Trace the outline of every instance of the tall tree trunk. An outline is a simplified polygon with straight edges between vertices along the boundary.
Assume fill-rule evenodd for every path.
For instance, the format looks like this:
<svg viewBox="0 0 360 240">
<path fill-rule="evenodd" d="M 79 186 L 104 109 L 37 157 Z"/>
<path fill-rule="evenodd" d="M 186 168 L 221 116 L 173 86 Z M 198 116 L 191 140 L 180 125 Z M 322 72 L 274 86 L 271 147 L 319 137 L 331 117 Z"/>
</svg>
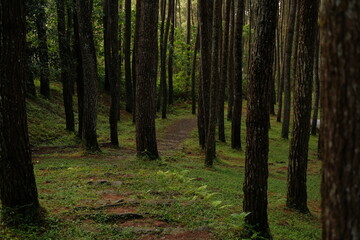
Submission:
<svg viewBox="0 0 360 240">
<path fill-rule="evenodd" d="M 294 29 L 296 14 L 297 0 L 291 0 L 289 4 L 290 4 L 289 20 L 287 27 L 286 39 L 285 44 L 285 54 L 283 68 L 283 78 L 282 80 L 284 84 L 284 111 L 281 137 L 287 139 L 289 134 L 290 115 L 291 97 L 291 59 L 293 47 Z"/>
<path fill-rule="evenodd" d="M 160 18 L 161 22 L 160 29 L 160 86 L 158 91 L 159 91 L 157 96 L 156 103 L 156 109 L 158 112 L 161 108 L 163 93 L 163 69 L 164 67 L 165 77 L 166 79 L 166 74 L 165 65 L 163 68 L 163 57 L 164 47 L 163 43 L 165 32 L 166 23 L 165 25 L 166 19 L 166 6 L 167 0 L 161 0 L 160 3 Z"/>
<path fill-rule="evenodd" d="M 360 115 L 360 70 L 359 66 L 360 56 L 360 6 L 358 0 L 348 0 L 340 1 L 329 0 L 323 2 L 321 18 L 321 62 L 322 98 L 324 122 L 320 122 L 324 126 L 323 137 L 323 170 L 321 191 L 322 195 L 322 223 L 323 229 L 322 240 L 328 240 L 342 239 L 347 240 L 354 240 L 360 238 L 360 189 Z"/>
<path fill-rule="evenodd" d="M 199 19 L 200 35 L 201 57 L 201 78 L 199 82 L 199 90 L 198 119 L 199 141 L 201 147 L 205 148 L 206 139 L 209 123 L 209 110 L 210 96 L 209 92 L 210 86 L 211 73 L 208 68 L 211 64 L 212 25 L 212 18 L 213 2 L 206 0 L 199 0 Z"/>
<path fill-rule="evenodd" d="M 218 100 L 218 88 L 220 80 L 220 71 L 219 64 L 220 66 L 219 55 L 221 32 L 222 15 L 221 12 L 222 0 L 215 0 L 213 8 L 213 26 L 212 31 L 211 66 L 210 96 L 209 115 L 209 122 L 206 140 L 206 146 L 205 153 L 206 151 L 205 162 L 205 166 L 210 167 L 213 165 L 213 160 L 216 156 L 216 142 L 215 138 L 216 130 L 217 110 Z"/>
<path fill-rule="evenodd" d="M 314 76 L 315 88 L 314 90 L 315 96 L 313 108 L 313 113 L 311 127 L 311 133 L 312 135 L 316 135 L 318 127 L 318 118 L 320 99 L 320 88 L 319 69 L 319 54 L 320 50 L 319 46 L 320 42 L 320 37 L 318 33 L 317 36 L 315 45 L 314 64 Z M 317 28 L 318 30 L 318 25 Z"/>
<path fill-rule="evenodd" d="M 133 109 L 133 85 L 132 81 L 131 64 L 131 0 L 125 0 L 125 23 L 124 44 L 125 66 L 125 76 L 126 106 L 125 108 L 127 112 L 132 113 Z"/>
<path fill-rule="evenodd" d="M 50 98 L 50 87 L 49 80 L 50 76 L 49 65 L 48 48 L 47 41 L 47 32 L 46 21 L 45 4 L 46 6 L 45 0 L 41 0 L 37 3 L 36 20 L 36 26 L 38 38 L 38 49 L 39 53 L 40 71 L 40 94 L 46 98 Z"/>
<path fill-rule="evenodd" d="M 65 111 L 66 121 L 66 129 L 69 131 L 75 131 L 75 126 L 73 108 L 72 90 L 71 71 L 71 62 L 68 60 L 72 58 L 71 57 L 70 43 L 67 34 L 66 25 L 66 21 L 65 2 L 62 0 L 57 0 L 56 3 L 57 7 L 58 25 L 59 52 L 61 64 L 61 79 L 63 86 L 63 98 Z"/>
<path fill-rule="evenodd" d="M 88 151 L 98 151 L 99 149 L 96 132 L 97 122 L 97 79 L 98 81 L 96 57 L 93 36 L 92 24 L 88 24 L 92 22 L 92 0 L 76 0 L 79 31 L 80 48 L 81 50 L 84 85 L 83 112 L 83 130 L 82 137 L 85 146 Z"/>
<path fill-rule="evenodd" d="M 231 1 L 230 23 L 230 34 L 229 39 L 228 64 L 227 69 L 228 67 L 227 74 L 228 94 L 228 106 L 227 119 L 230 120 L 232 119 L 232 114 L 234 102 L 234 79 L 235 75 L 234 70 L 234 53 L 235 27 L 235 4 L 234 0 Z"/>
<path fill-rule="evenodd" d="M 15 0 L 13 1 L 1 1 L 0 8 L 0 64 L 1 68 L 0 75 L 0 169 L 0 198 L 2 206 L 2 220 L 8 224 L 24 224 L 24 220 L 32 223 L 40 219 L 40 208 L 32 162 L 28 134 L 25 97 L 26 66 L 25 59 L 26 38 L 24 4 L 24 0 Z"/>
<path fill-rule="evenodd" d="M 241 149 L 241 129 L 242 107 L 242 70 L 243 66 L 242 62 L 243 56 L 243 37 L 242 39 L 244 21 L 245 5 L 244 0 L 238 0 L 238 2 L 236 5 L 236 9 L 235 36 L 234 41 L 235 39 L 234 47 L 235 45 L 234 52 L 234 74 L 235 72 L 234 81 L 234 102 L 232 118 L 231 143 L 231 147 L 234 149 Z"/>
<path fill-rule="evenodd" d="M 73 21 L 74 35 L 74 53 L 76 61 L 76 81 L 77 87 L 78 111 L 78 123 L 79 123 L 77 136 L 81 139 L 82 139 L 83 127 L 83 110 L 84 102 L 83 104 L 84 98 L 84 76 L 83 72 L 82 59 L 79 35 L 79 31 L 78 18 L 76 9 L 75 7 L 73 17 L 74 17 Z M 73 0 L 74 6 L 76 6 L 76 0 Z"/>
<path fill-rule="evenodd" d="M 319 0 L 300 0 L 299 5 L 299 35 L 298 56 L 296 81 L 296 85 L 294 93 L 294 119 L 289 158 L 288 179 L 287 206 L 304 213 L 308 212 L 307 201 L 306 178 L 308 158 L 308 151 L 310 132 L 311 109 L 313 68 L 316 33 L 316 28 L 318 16 Z"/>
<path fill-rule="evenodd" d="M 175 31 L 175 0 L 171 0 L 172 4 L 171 3 L 171 7 L 169 10 L 171 9 L 172 13 L 171 12 L 170 31 L 169 41 L 170 43 L 168 60 L 168 70 L 169 92 L 168 101 L 169 105 L 172 105 L 174 101 L 173 81 L 174 53 L 174 49 Z"/>
<path fill-rule="evenodd" d="M 192 114 L 196 115 L 196 89 L 195 91 L 196 85 L 196 77 L 197 59 L 197 52 L 199 51 L 200 45 L 199 26 L 198 29 L 196 37 L 195 50 L 194 48 L 193 62 L 191 78 L 192 86 L 191 90 L 192 102 Z"/>
<path fill-rule="evenodd" d="M 111 56 L 110 49 L 110 42 L 109 26 L 108 27 L 109 22 L 107 20 L 109 17 L 109 13 L 106 8 L 107 8 L 108 3 L 107 0 L 103 0 L 103 28 L 104 48 L 104 55 L 105 69 L 104 88 L 105 92 L 109 93 L 110 89 L 109 69 L 110 61 L 110 54 Z"/>
<path fill-rule="evenodd" d="M 105 37 L 108 41 L 105 47 L 105 52 L 108 52 L 108 78 L 110 86 L 111 98 L 111 104 L 109 116 L 110 132 L 111 141 L 112 145 L 117 146 L 119 145 L 118 136 L 118 117 L 120 109 L 120 70 L 119 47 L 119 6 L 118 1 L 106 0 L 104 2 L 104 10 L 105 14 L 104 24 L 107 29 L 105 29 Z"/>
<path fill-rule="evenodd" d="M 187 66 L 187 75 L 185 91 L 187 95 L 188 94 L 190 85 L 191 73 L 191 52 L 190 54 L 191 48 L 191 8 L 191 0 L 187 0 L 187 30 L 186 35 L 187 53 L 187 61 L 188 59 Z"/>
<path fill-rule="evenodd" d="M 223 32 L 222 41 L 222 45 L 221 68 L 221 72 L 219 86 L 218 107 L 218 111 L 217 115 L 218 119 L 218 129 L 219 139 L 222 143 L 226 141 L 225 133 L 224 118 L 224 109 L 225 91 L 226 85 L 228 78 L 228 68 L 229 42 L 230 16 L 232 1 L 234 0 L 226 0 L 225 5 L 225 19 L 224 17 L 225 27 Z"/>
<path fill-rule="evenodd" d="M 135 38 L 137 42 L 135 47 L 136 51 L 136 104 L 136 135 L 137 151 L 139 155 L 146 155 L 151 159 L 155 159 L 159 157 L 157 147 L 155 125 L 155 84 L 157 76 L 158 56 L 158 17 L 159 5 L 158 1 L 137 0 L 137 24 L 138 24 Z"/>
<path fill-rule="evenodd" d="M 243 210 L 250 213 L 245 219 L 247 224 L 253 226 L 253 230 L 259 232 L 260 236 L 271 239 L 270 229 L 268 223 L 267 207 L 268 203 L 267 198 L 268 166 L 269 136 L 268 138 L 269 124 L 269 84 L 271 80 L 274 51 L 273 47 L 268 46 L 274 46 L 278 3 L 277 1 L 267 0 L 258 0 L 254 7 L 255 19 L 254 44 L 250 67 L 250 73 L 248 85 L 248 109 L 246 125 L 247 125 L 245 171 L 244 194 Z"/>
</svg>

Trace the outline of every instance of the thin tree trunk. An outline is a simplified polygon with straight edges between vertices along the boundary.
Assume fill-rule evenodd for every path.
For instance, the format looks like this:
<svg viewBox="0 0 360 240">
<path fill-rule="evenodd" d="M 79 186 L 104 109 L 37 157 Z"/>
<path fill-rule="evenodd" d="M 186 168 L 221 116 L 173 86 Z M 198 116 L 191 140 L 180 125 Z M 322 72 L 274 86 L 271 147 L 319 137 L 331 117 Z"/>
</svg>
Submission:
<svg viewBox="0 0 360 240">
<path fill-rule="evenodd" d="M 317 36 L 315 46 L 314 66 L 314 73 L 315 91 L 314 89 L 315 96 L 313 108 L 313 112 L 311 128 L 311 132 L 312 136 L 317 134 L 318 124 L 318 116 L 320 100 L 320 89 L 319 70 L 319 55 L 320 47 L 319 49 L 320 38 L 318 33 Z M 317 28 L 318 30 L 318 25 Z"/>
<path fill-rule="evenodd" d="M 195 90 L 196 84 L 196 77 L 197 59 L 197 52 L 199 51 L 200 43 L 199 28 L 198 26 L 198 31 L 197 31 L 195 47 L 194 52 L 193 59 L 192 74 L 191 78 L 192 86 L 191 92 L 192 98 L 192 114 L 196 115 L 196 88 Z"/>
<path fill-rule="evenodd" d="M 174 101 L 173 81 L 174 53 L 174 49 L 175 31 L 175 0 L 171 0 L 172 2 L 171 8 L 172 14 L 171 12 L 170 32 L 169 41 L 170 43 L 168 61 L 168 67 L 169 95 L 169 102 L 168 100 L 169 105 L 172 105 Z"/>
<path fill-rule="evenodd" d="M 132 113 L 133 109 L 133 88 L 131 66 L 131 0 L 125 0 L 125 23 L 124 44 L 125 66 L 125 78 L 126 102 L 126 106 L 125 108 L 127 112 Z"/>
<path fill-rule="evenodd" d="M 33 223 L 38 221 L 40 217 L 40 208 L 32 161 L 28 135 L 25 95 L 26 68 L 25 61 L 26 38 L 24 4 L 24 0 L 15 0 L 11 1 L 2 1 L 0 5 L 0 64 L 1 68 L 0 75 L 0 165 L 0 197 L 2 208 L 2 221 L 7 224 L 12 225 L 18 225 L 26 223 Z"/>
<path fill-rule="evenodd" d="M 46 15 L 44 7 L 45 7 L 45 0 L 41 0 L 37 3 L 36 20 L 36 26 L 38 38 L 38 49 L 39 53 L 40 71 L 40 94 L 46 98 L 50 98 L 50 85 L 49 80 L 50 76 L 48 51 L 47 38 Z"/>
<path fill-rule="evenodd" d="M 243 211 L 251 213 L 245 219 L 247 224 L 251 225 L 253 230 L 259 233 L 260 236 L 271 240 L 271 236 L 268 221 L 267 207 L 268 203 L 267 199 L 268 165 L 269 137 L 268 138 L 269 126 L 269 85 L 272 75 L 272 67 L 274 52 L 273 48 L 275 40 L 275 33 L 278 5 L 278 1 L 266 0 L 258 0 L 254 7 L 255 19 L 256 22 L 255 27 L 253 56 L 250 66 L 248 89 L 247 126 L 245 171 L 244 192 Z"/>
<path fill-rule="evenodd" d="M 57 0 L 56 3 L 57 7 L 58 25 L 59 52 L 61 64 L 61 78 L 63 86 L 63 96 L 65 112 L 66 120 L 66 129 L 69 131 L 75 131 L 75 126 L 73 108 L 72 90 L 73 90 L 72 86 L 71 75 L 71 62 L 68 60 L 71 59 L 70 41 L 67 35 L 66 24 L 65 2 L 61 0 Z"/>
<path fill-rule="evenodd" d="M 315 44 L 319 2 L 318 0 L 300 0 L 299 5 L 299 32 L 298 59 L 297 66 L 296 85 L 294 93 L 294 119 L 291 143 L 289 156 L 288 179 L 287 206 L 305 213 L 309 212 L 307 205 L 307 197 L 306 180 L 310 131 L 312 88 L 313 69 Z"/>
<path fill-rule="evenodd" d="M 291 59 L 293 47 L 294 29 L 296 13 L 297 0 L 291 0 L 290 4 L 289 21 L 287 27 L 286 39 L 285 44 L 285 54 L 283 68 L 283 77 L 282 81 L 284 84 L 284 112 L 282 126 L 282 130 L 281 137 L 287 139 L 289 134 L 290 117 L 291 99 Z"/>
<path fill-rule="evenodd" d="M 187 53 L 187 61 L 188 59 L 187 66 L 187 75 L 185 91 L 187 95 L 188 94 L 190 86 L 191 72 L 191 52 L 190 54 L 191 48 L 191 8 L 191 0 L 187 0 L 187 30 L 186 35 Z"/>
<path fill-rule="evenodd" d="M 219 139 L 222 143 L 226 141 L 225 133 L 224 118 L 224 110 L 225 92 L 226 84 L 228 80 L 228 69 L 229 71 L 228 64 L 229 49 L 230 21 L 230 14 L 231 10 L 232 0 L 225 0 L 225 16 L 224 20 L 225 24 L 225 27 L 223 32 L 221 64 L 221 72 L 219 86 L 218 107 L 218 111 L 217 115 L 218 119 L 218 129 Z"/>
<path fill-rule="evenodd" d="M 73 14 L 74 20 L 73 22 L 74 26 L 74 51 L 76 62 L 76 79 L 77 87 L 78 109 L 78 121 L 79 123 L 77 136 L 81 139 L 82 139 L 83 127 L 83 110 L 84 102 L 83 104 L 84 98 L 84 77 L 82 63 L 82 58 L 80 46 L 79 32 L 78 19 L 76 8 L 74 10 L 74 16 Z M 76 0 L 73 0 L 74 6 L 76 5 Z"/>
<path fill-rule="evenodd" d="M 228 82 L 227 80 L 228 88 L 228 106 L 227 119 L 230 120 L 232 119 L 232 114 L 234 102 L 234 79 L 235 75 L 234 70 L 234 47 L 235 36 L 234 38 L 235 32 L 235 5 L 234 0 L 232 0 L 231 11 L 230 16 L 230 35 L 229 39 L 228 64 L 228 68 L 227 72 L 228 76 L 227 75 Z"/>
<path fill-rule="evenodd" d="M 242 107 L 242 70 L 243 66 L 242 62 L 243 56 L 243 37 L 242 39 L 244 21 L 245 5 L 244 0 L 239 0 L 236 6 L 236 11 L 235 34 L 235 40 L 234 47 L 235 45 L 234 54 L 234 74 L 235 72 L 234 81 L 234 103 L 232 119 L 231 142 L 231 147 L 234 149 L 241 149 L 242 145 L 241 144 L 241 129 Z"/>
</svg>

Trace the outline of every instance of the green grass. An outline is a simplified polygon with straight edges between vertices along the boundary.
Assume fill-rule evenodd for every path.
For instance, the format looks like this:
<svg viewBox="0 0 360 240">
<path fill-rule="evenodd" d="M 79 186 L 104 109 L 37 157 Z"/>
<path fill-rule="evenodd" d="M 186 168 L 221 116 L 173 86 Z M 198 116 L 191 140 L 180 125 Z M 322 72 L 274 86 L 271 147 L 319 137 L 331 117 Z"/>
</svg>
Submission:
<svg viewBox="0 0 360 240">
<path fill-rule="evenodd" d="M 183 150 L 174 152 L 157 161 L 145 161 L 138 159 L 129 151 L 118 150 L 104 147 L 101 153 L 93 155 L 85 154 L 81 148 L 66 147 L 58 151 L 52 151 L 34 155 L 35 171 L 41 205 L 47 210 L 46 224 L 42 226 L 21 226 L 17 229 L 0 227 L 0 239 L 137 239 L 141 235 L 132 227 L 125 227 L 118 222 L 109 222 L 106 217 L 108 213 L 105 209 L 91 210 L 109 203 L 109 196 L 117 197 L 130 202 L 137 202 L 136 211 L 148 218 L 167 223 L 170 228 L 180 228 L 191 230 L 202 228 L 211 229 L 215 239 L 232 240 L 238 239 L 243 226 L 242 208 L 245 152 L 232 150 L 229 143 L 230 129 L 230 122 L 226 121 L 226 129 L 227 143 L 218 143 L 217 148 L 218 158 L 213 169 L 205 169 L 203 163 L 204 155 L 198 146 L 196 130 L 183 144 Z M 321 163 L 316 159 L 317 137 L 311 137 L 310 142 L 308 181 L 308 203 L 312 215 L 304 215 L 286 208 L 286 196 L 287 164 L 289 148 L 289 141 L 280 138 L 281 124 L 271 117 L 269 164 L 269 222 L 274 239 L 279 240 L 320 239 L 320 171 Z M 28 101 L 28 112 L 30 139 L 33 146 L 71 146 L 81 144 L 75 135 L 64 130 L 65 124 L 60 90 L 59 84 L 53 84 L 51 102 L 40 97 Z M 121 149 L 135 149 L 135 128 L 130 115 L 123 112 L 119 126 L 119 134 Z M 98 114 L 98 134 L 100 143 L 109 143 L 108 110 L 109 96 L 100 95 Z M 170 109 L 169 118 L 165 120 L 157 119 L 158 138 L 162 137 L 165 128 L 178 119 L 190 117 L 190 107 L 184 103 Z M 121 185 L 89 184 L 100 180 L 105 180 L 111 183 L 121 180 Z M 245 147 L 245 120 L 242 126 L 243 149 Z M 86 214 L 96 214 L 90 219 L 86 218 Z"/>
</svg>

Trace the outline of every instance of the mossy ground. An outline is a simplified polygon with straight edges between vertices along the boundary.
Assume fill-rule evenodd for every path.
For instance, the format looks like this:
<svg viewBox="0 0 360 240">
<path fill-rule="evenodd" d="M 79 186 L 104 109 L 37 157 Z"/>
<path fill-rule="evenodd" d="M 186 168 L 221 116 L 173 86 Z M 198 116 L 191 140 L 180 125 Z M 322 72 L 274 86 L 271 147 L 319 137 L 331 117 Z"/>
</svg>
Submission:
<svg viewBox="0 0 360 240">
<path fill-rule="evenodd" d="M 243 225 L 242 201 L 243 195 L 242 188 L 244 176 L 244 151 L 233 151 L 230 146 L 230 122 L 226 122 L 227 143 L 218 143 L 217 148 L 218 157 L 213 169 L 205 169 L 203 163 L 204 154 L 198 147 L 196 129 L 192 131 L 189 138 L 184 141 L 176 151 L 164 153 L 161 160 L 153 161 L 145 161 L 135 157 L 135 128 L 130 114 L 122 112 L 119 131 L 121 149 L 108 148 L 109 137 L 108 116 L 109 96 L 100 95 L 98 126 L 99 141 L 103 152 L 92 155 L 86 154 L 80 146 L 80 142 L 75 135 L 64 130 L 65 122 L 62 106 L 61 87 L 57 84 L 53 84 L 51 101 L 39 97 L 28 101 L 28 115 L 30 140 L 34 150 L 33 157 L 41 205 L 47 210 L 46 224 L 42 226 L 21 226 L 17 229 L 0 227 L 0 239 L 160 239 L 160 236 L 179 236 L 186 233 L 198 234 L 198 238 L 187 239 L 210 239 L 208 233 L 212 234 L 212 239 L 237 240 Z M 287 163 L 289 147 L 289 141 L 280 138 L 281 124 L 276 122 L 275 116 L 271 118 L 269 165 L 269 223 L 274 239 L 285 240 L 320 239 L 320 173 L 321 163 L 317 158 L 317 137 L 311 137 L 310 142 L 308 180 L 308 204 L 312 215 L 305 215 L 286 208 Z M 193 118 L 190 114 L 190 106 L 186 104 L 178 104 L 171 109 L 167 120 L 157 119 L 158 139 L 163 138 L 166 133 L 166 129 L 180 119 Z M 120 220 L 113 220 L 109 218 L 114 214 L 135 213 L 141 215 L 144 219 Z M 245 149 L 245 121 L 243 121 L 243 146 Z M 113 203 L 115 207 L 105 207 Z"/>
</svg>

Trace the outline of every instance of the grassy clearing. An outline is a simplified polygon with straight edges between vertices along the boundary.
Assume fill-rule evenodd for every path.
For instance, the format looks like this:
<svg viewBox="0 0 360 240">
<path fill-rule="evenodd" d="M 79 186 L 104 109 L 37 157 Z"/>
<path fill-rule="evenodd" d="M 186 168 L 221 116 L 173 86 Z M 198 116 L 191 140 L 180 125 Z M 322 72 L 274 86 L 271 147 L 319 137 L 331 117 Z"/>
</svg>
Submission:
<svg viewBox="0 0 360 240">
<path fill-rule="evenodd" d="M 134 157 L 135 137 L 135 129 L 129 114 L 123 113 L 119 129 L 121 149 L 117 150 L 103 147 L 102 153 L 87 156 L 80 147 L 68 147 L 80 144 L 75 135 L 64 130 L 65 122 L 61 107 L 62 100 L 59 86 L 55 84 L 52 90 L 52 100 L 48 101 L 40 98 L 28 101 L 29 129 L 31 142 L 34 147 L 45 146 L 69 146 L 55 150 L 39 152 L 34 155 L 35 169 L 41 205 L 47 210 L 48 214 L 45 226 L 22 226 L 18 229 L 0 228 L 0 239 L 139 239 L 143 236 L 156 236 L 160 234 L 175 235 L 180 232 L 192 231 L 205 232 L 211 231 L 215 239 L 235 240 L 243 226 L 242 200 L 243 196 L 242 188 L 244 176 L 244 152 L 232 150 L 229 143 L 217 143 L 218 158 L 213 169 L 204 169 L 203 164 L 203 153 L 198 147 L 196 130 L 182 145 L 182 149 L 167 154 L 160 160 L 152 162 L 143 161 Z M 321 164 L 316 158 L 317 138 L 311 137 L 310 144 L 308 180 L 308 191 L 309 205 L 312 215 L 304 215 L 285 208 L 286 194 L 287 164 L 289 141 L 280 139 L 281 126 L 273 116 L 271 122 L 269 164 L 270 173 L 269 182 L 269 222 L 274 239 L 285 240 L 320 239 L 320 170 Z M 191 117 L 189 105 L 180 105 L 171 109 L 168 120 L 157 119 L 158 137 L 162 139 L 165 129 L 179 119 Z M 100 143 L 109 143 L 109 130 L 107 117 L 109 98 L 104 95 L 100 99 L 98 134 Z M 113 217 L 123 214 L 140 214 L 144 219 L 118 220 Z M 226 122 L 228 142 L 230 134 L 230 123 Z M 243 145 L 245 148 L 245 122 L 243 122 Z M 113 203 L 117 207 L 103 207 Z"/>
</svg>

